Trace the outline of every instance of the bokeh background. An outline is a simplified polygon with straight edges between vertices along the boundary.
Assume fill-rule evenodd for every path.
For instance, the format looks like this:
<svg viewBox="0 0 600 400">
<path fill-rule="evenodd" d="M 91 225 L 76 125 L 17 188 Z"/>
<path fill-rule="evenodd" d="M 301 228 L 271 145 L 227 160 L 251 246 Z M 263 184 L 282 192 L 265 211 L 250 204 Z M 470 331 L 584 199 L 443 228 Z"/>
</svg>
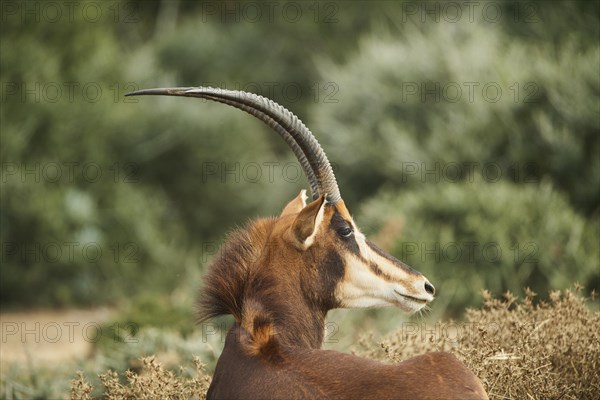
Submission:
<svg viewBox="0 0 600 400">
<path fill-rule="evenodd" d="M 169 98 L 124 98 L 126 92 L 142 88 L 203 85 L 251 91 L 271 98 L 296 113 L 311 128 L 333 162 L 344 199 L 359 226 L 372 240 L 429 277 L 439 293 L 424 321 L 460 316 L 466 308 L 481 304 L 480 290 L 521 293 L 528 286 L 544 298 L 548 292 L 580 284 L 588 292 L 600 290 L 600 5 L 596 1 L 354 2 L 257 2 L 164 0 L 85 2 L 2 1 L 1 20 L 1 216 L 2 397 L 62 396 L 75 370 L 131 369 L 140 355 L 162 353 L 178 361 L 199 353 L 210 370 L 222 346 L 220 332 L 229 319 L 195 327 L 193 305 L 204 272 L 228 231 L 254 217 L 275 215 L 307 184 L 293 155 L 275 133 L 251 117 L 230 107 L 193 99 Z M 343 350 L 362 332 L 386 333 L 407 319 L 396 310 L 344 310 L 331 313 L 327 346 Z M 71 343 L 63 343 L 70 323 L 83 323 L 72 310 L 83 311 L 96 334 L 76 333 L 75 340 L 85 338 L 85 351 L 62 363 Z M 40 353 L 26 349 L 30 341 L 57 350 L 53 368 L 35 361 Z"/>
</svg>

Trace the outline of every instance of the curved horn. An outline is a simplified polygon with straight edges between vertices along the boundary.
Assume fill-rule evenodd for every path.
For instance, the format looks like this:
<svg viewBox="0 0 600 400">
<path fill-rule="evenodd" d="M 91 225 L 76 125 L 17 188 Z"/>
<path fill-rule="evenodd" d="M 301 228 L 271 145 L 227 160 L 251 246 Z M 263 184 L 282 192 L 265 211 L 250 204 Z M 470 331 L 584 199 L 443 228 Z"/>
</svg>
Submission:
<svg viewBox="0 0 600 400">
<path fill-rule="evenodd" d="M 308 178 L 314 198 L 321 194 L 327 194 L 330 203 L 335 203 L 341 199 L 338 186 L 330 164 L 322 148 L 310 130 L 292 113 L 284 107 L 265 97 L 247 92 L 206 87 L 192 87 L 190 88 L 169 88 L 149 89 L 137 91 L 126 94 L 126 96 L 139 95 L 165 95 L 204 98 L 230 105 L 246 112 L 258 118 L 276 131 L 292 149 L 302 166 Z"/>
</svg>

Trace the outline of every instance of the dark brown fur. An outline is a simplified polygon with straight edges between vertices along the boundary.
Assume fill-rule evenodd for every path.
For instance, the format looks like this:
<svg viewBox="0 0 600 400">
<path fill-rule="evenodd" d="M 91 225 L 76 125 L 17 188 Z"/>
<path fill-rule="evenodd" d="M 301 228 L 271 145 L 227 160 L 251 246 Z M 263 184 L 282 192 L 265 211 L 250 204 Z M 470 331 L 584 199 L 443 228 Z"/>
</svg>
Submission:
<svg viewBox="0 0 600 400">
<path fill-rule="evenodd" d="M 198 317 L 200 322 L 222 315 L 233 315 L 237 322 L 241 324 L 245 292 L 248 282 L 252 265 L 259 257 L 265 246 L 267 238 L 274 222 L 272 219 L 261 219 L 231 233 L 221 248 L 218 256 L 213 262 L 208 273 L 204 278 L 204 287 L 200 294 L 198 301 Z"/>
<path fill-rule="evenodd" d="M 243 328 L 235 326 L 229 333 L 208 393 L 208 399 L 355 399 L 359 400 L 402 399 L 410 400 L 425 399 L 466 400 L 487 398 L 479 381 L 456 357 L 449 353 L 428 353 L 394 365 L 385 364 L 338 352 L 294 347 L 279 349 L 281 356 L 274 360 L 259 356 L 248 355 L 243 344 L 245 333 Z"/>
</svg>

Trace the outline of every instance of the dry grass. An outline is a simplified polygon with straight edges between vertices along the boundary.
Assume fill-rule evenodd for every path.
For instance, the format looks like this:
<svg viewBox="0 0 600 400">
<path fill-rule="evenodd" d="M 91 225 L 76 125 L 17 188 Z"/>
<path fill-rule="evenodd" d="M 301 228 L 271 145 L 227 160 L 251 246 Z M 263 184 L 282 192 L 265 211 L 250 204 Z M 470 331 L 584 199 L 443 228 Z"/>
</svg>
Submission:
<svg viewBox="0 0 600 400">
<path fill-rule="evenodd" d="M 467 311 L 465 321 L 460 323 L 448 322 L 431 327 L 409 326 L 389 336 L 377 347 L 368 338 L 362 339 L 355 353 L 371 358 L 396 362 L 429 351 L 449 351 L 454 353 L 481 378 L 491 399 L 597 399 L 600 392 L 600 336 L 598 329 L 600 325 L 600 313 L 591 311 L 589 306 L 596 306 L 593 293 L 590 300 L 578 295 L 578 287 L 575 291 L 551 292 L 549 302 L 534 302 L 535 293 L 527 289 L 525 298 L 520 300 L 508 292 L 501 299 L 493 298 L 487 290 L 483 292 L 484 304 L 481 309 Z"/>
<path fill-rule="evenodd" d="M 590 310 L 598 307 L 594 293 L 587 299 L 580 295 L 577 286 L 575 291 L 551 292 L 549 301 L 534 302 L 535 293 L 527 289 L 525 297 L 520 300 L 508 292 L 500 298 L 493 298 L 488 291 L 483 291 L 484 304 L 481 309 L 467 311 L 464 322 L 449 321 L 426 327 L 421 324 L 409 324 L 379 343 L 373 341 L 372 336 L 363 338 L 353 352 L 362 356 L 392 362 L 397 362 L 427 351 L 449 351 L 454 353 L 482 379 L 491 399 L 595 399 L 600 391 L 600 335 L 597 330 L 600 325 L 600 312 Z M 110 372 L 100 377 L 105 389 L 104 396 L 109 399 L 174 398 L 204 398 L 210 381 L 199 360 L 195 359 L 195 377 L 185 377 L 181 368 L 179 375 L 164 370 L 154 357 L 144 358 L 140 374 L 129 371 L 125 372 L 126 383 L 120 383 L 118 373 Z M 89 399 L 93 389 L 80 374 L 72 383 L 71 399 Z"/>
<path fill-rule="evenodd" d="M 113 371 L 109 371 L 99 377 L 104 387 L 103 397 L 109 400 L 126 399 L 205 399 L 211 378 L 204 373 L 204 366 L 198 358 L 194 358 L 195 370 L 195 376 L 185 376 L 184 370 L 181 366 L 178 375 L 163 368 L 161 364 L 153 356 L 140 359 L 142 363 L 141 371 L 137 373 L 129 370 L 124 373 L 127 383 L 121 383 L 119 375 Z M 71 399 L 91 400 L 92 398 L 93 387 L 85 379 L 80 371 L 77 378 L 71 382 Z"/>
</svg>

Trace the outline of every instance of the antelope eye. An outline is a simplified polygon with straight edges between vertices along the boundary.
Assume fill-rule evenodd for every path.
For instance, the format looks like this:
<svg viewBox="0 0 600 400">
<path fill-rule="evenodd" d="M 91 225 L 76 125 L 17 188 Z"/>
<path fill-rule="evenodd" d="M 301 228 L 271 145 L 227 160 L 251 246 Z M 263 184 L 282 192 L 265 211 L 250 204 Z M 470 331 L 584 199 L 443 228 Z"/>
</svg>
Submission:
<svg viewBox="0 0 600 400">
<path fill-rule="evenodd" d="M 345 227 L 344 227 L 339 230 L 338 229 L 338 233 L 341 237 L 346 238 L 350 237 L 353 233 L 353 231 L 351 227 L 347 226 Z"/>
</svg>

